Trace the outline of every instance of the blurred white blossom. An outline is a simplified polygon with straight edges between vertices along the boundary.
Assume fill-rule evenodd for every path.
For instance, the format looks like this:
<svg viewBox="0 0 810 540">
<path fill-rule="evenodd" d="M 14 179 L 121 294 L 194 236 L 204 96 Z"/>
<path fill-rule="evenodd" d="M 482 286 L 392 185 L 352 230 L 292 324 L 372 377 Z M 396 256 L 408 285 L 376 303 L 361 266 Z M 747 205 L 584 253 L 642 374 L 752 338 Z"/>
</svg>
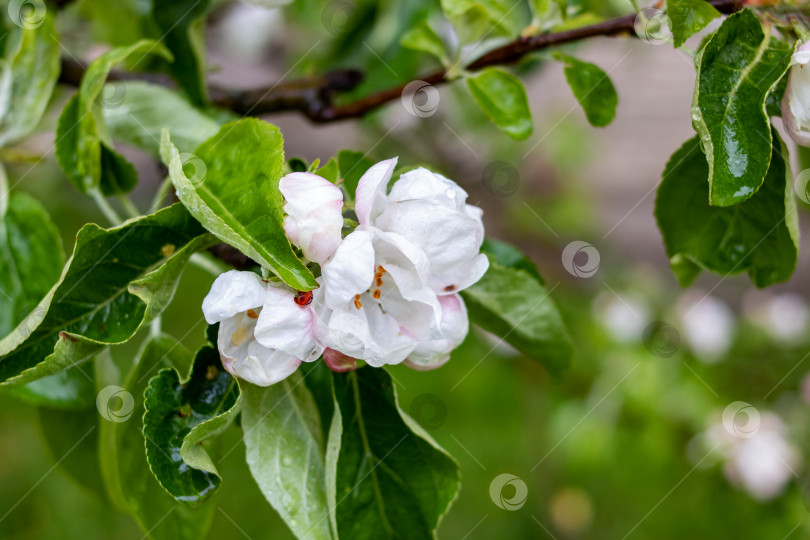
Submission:
<svg viewBox="0 0 810 540">
<path fill-rule="evenodd" d="M 696 291 L 685 294 L 679 301 L 677 310 L 681 320 L 681 327 L 684 338 L 693 353 L 699 360 L 709 364 L 717 362 L 727 353 L 733 342 L 735 326 L 735 320 L 733 312 L 727 304 L 721 300 L 709 295 Z"/>
</svg>

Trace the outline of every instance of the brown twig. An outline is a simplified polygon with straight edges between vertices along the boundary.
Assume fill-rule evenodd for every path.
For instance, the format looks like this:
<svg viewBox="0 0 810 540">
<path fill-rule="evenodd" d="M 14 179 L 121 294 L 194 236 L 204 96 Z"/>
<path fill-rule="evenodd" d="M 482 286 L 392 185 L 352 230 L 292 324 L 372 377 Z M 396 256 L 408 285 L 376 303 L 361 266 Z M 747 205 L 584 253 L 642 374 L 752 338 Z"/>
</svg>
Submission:
<svg viewBox="0 0 810 540">
<path fill-rule="evenodd" d="M 323 123 L 364 116 L 389 102 L 399 99 L 409 81 L 400 85 L 374 93 L 347 104 L 335 105 L 332 99 L 336 93 L 329 93 L 323 96 L 300 95 L 296 98 L 279 100 L 277 93 L 273 88 L 253 90 L 234 100 L 216 103 L 240 113 L 257 115 L 282 110 L 298 110 L 315 122 Z M 565 31 L 519 38 L 485 54 L 466 66 L 467 71 L 476 71 L 492 66 L 514 64 L 530 53 L 548 48 L 599 36 L 613 36 L 623 34 L 633 35 L 637 14 L 631 14 L 595 24 Z M 713 0 L 709 2 L 721 13 L 729 14 L 741 10 L 745 5 L 745 0 Z M 418 79 L 431 85 L 443 84 L 450 81 L 445 70 L 433 72 Z M 285 94 L 287 88 L 278 93 Z M 258 95 L 261 99 L 251 99 Z"/>
<path fill-rule="evenodd" d="M 362 117 L 387 103 L 400 99 L 409 81 L 388 89 L 376 92 L 349 103 L 335 105 L 335 99 L 338 94 L 352 90 L 362 81 L 362 72 L 350 69 L 342 69 L 329 72 L 322 76 L 283 83 L 277 83 L 269 87 L 247 90 L 239 90 L 211 87 L 210 91 L 213 104 L 243 115 L 257 115 L 285 111 L 299 111 L 315 123 L 324 123 Z M 466 71 L 477 71 L 491 66 L 514 64 L 530 53 L 556 46 L 601 36 L 633 35 L 637 14 L 631 14 L 591 25 L 560 32 L 521 37 L 483 55 L 466 66 Z M 80 83 L 85 68 L 73 60 L 63 58 L 60 82 L 76 86 Z M 169 77 L 159 74 L 111 72 L 109 80 L 146 80 L 166 85 L 173 85 Z M 721 13 L 730 14 L 742 9 L 751 0 L 710 0 L 711 4 Z M 450 81 L 446 71 L 440 70 L 423 76 L 418 79 L 432 85 L 439 85 Z"/>
</svg>

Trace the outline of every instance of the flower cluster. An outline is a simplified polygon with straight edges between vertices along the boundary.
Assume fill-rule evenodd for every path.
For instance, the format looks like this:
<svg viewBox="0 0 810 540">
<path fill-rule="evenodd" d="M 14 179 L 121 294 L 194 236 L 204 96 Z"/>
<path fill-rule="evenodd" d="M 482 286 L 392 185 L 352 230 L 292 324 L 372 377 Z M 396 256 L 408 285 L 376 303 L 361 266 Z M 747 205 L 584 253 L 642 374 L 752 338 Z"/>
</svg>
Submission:
<svg viewBox="0 0 810 540">
<path fill-rule="evenodd" d="M 458 293 L 478 281 L 488 269 L 488 258 L 480 252 L 484 234 L 481 209 L 466 203 L 467 193 L 451 180 L 422 168 L 406 172 L 388 189 L 396 164 L 396 158 L 376 163 L 360 178 L 355 197 L 356 228 L 343 239 L 343 196 L 339 187 L 315 174 L 298 172 L 282 177 L 279 188 L 285 199 L 284 229 L 291 243 L 300 248 L 305 258 L 320 265 L 319 288 L 306 292 L 296 291 L 279 282 L 265 280 L 251 272 L 230 271 L 217 278 L 202 305 L 207 322 L 220 324 L 218 343 L 225 368 L 235 376 L 265 387 L 288 377 L 303 362 L 312 362 L 321 357 L 334 372 L 353 369 L 358 359 L 376 367 L 404 362 L 414 369 L 432 369 L 443 365 L 468 333 L 469 323 L 464 302 Z"/>
</svg>

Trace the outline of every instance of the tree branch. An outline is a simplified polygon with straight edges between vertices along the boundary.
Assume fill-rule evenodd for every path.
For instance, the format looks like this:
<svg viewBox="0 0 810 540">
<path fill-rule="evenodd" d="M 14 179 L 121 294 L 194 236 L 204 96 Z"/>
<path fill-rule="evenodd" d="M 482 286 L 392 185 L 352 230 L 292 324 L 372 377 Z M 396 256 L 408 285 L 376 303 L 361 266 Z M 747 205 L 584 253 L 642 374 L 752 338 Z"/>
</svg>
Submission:
<svg viewBox="0 0 810 540">
<path fill-rule="evenodd" d="M 355 101 L 344 104 L 335 104 L 335 99 L 339 93 L 351 91 L 361 83 L 364 74 L 356 70 L 342 69 L 328 72 L 322 76 L 283 83 L 279 82 L 269 87 L 247 90 L 237 90 L 212 86 L 210 92 L 213 104 L 233 111 L 242 115 L 257 115 L 285 111 L 298 111 L 317 124 L 362 117 L 387 103 L 400 99 L 408 81 L 397 86 L 370 94 Z M 631 14 L 591 25 L 560 32 L 518 38 L 483 55 L 466 66 L 466 71 L 477 71 L 492 66 L 516 63 L 530 53 L 548 48 L 595 37 L 627 34 L 632 36 L 637 15 Z M 86 69 L 73 59 L 63 58 L 59 82 L 78 86 Z M 145 80 L 159 84 L 175 86 L 167 75 L 152 73 L 124 73 L 115 71 L 110 73 L 108 80 Z M 723 14 L 730 14 L 740 10 L 751 0 L 712 0 L 708 2 Z M 432 86 L 451 82 L 446 71 L 440 70 L 418 78 Z"/>
<path fill-rule="evenodd" d="M 227 100 L 215 100 L 215 104 L 226 107 L 238 113 L 256 115 L 284 110 L 298 110 L 316 123 L 323 123 L 361 117 L 389 102 L 399 100 L 408 82 L 392 88 L 376 92 L 350 103 L 339 105 L 334 104 L 335 91 L 320 94 L 313 92 L 295 93 L 295 83 L 240 93 L 232 92 Z M 594 37 L 627 34 L 634 35 L 637 14 L 632 14 L 591 25 L 560 32 L 519 38 L 487 53 L 467 65 L 465 70 L 476 71 L 492 66 L 513 64 L 532 52 Z M 746 0 L 713 0 L 708 2 L 722 13 L 729 14 L 739 11 L 745 6 Z M 451 81 L 443 69 L 418 78 L 431 85 L 438 85 Z M 348 89 L 354 88 L 360 81 L 359 76 Z"/>
</svg>

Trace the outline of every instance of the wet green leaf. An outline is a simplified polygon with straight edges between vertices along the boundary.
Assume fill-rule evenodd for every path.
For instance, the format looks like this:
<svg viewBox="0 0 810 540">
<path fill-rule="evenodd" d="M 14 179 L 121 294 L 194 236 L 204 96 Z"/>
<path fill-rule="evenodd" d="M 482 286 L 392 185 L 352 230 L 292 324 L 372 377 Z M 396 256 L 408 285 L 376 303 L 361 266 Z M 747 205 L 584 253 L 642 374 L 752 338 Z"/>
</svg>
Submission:
<svg viewBox="0 0 810 540">
<path fill-rule="evenodd" d="M 4 57 L 0 63 L 0 125 L 0 147 L 19 141 L 35 129 L 43 115 L 51 96 L 60 71 L 60 47 L 54 24 L 54 16 L 50 13 L 45 13 L 43 20 L 35 27 L 23 28 L 10 24 L 9 33 L 6 39 Z"/>
<path fill-rule="evenodd" d="M 206 228 L 223 241 L 235 247 L 247 256 L 274 272 L 288 285 L 298 290 L 310 290 L 317 287 L 314 277 L 294 253 L 283 228 L 283 199 L 278 187 L 284 164 L 282 133 L 275 126 L 256 119 L 244 119 L 224 125 L 217 135 L 209 139 L 196 150 L 194 156 L 182 156 L 172 143 L 167 132 L 163 131 L 162 154 L 177 192 L 178 197 L 189 210 Z M 184 165 L 194 167 L 191 179 L 187 175 Z"/>
<path fill-rule="evenodd" d="M 681 47 L 688 38 L 702 30 L 714 19 L 721 16 L 720 12 L 708 2 L 704 0 L 667 0 L 666 13 L 671 22 L 671 30 L 673 35 L 674 45 L 676 48 Z"/>
<path fill-rule="evenodd" d="M 564 72 L 567 81 L 575 96 L 582 107 L 590 124 L 596 127 L 604 127 L 611 123 L 616 113 L 618 98 L 615 88 L 609 76 L 600 68 L 594 64 L 581 61 L 571 56 L 555 53 L 554 57 L 565 64 Z"/>
<path fill-rule="evenodd" d="M 749 8 L 728 17 L 717 31 L 706 40 L 696 59 L 698 72 L 692 107 L 693 123 L 700 136 L 709 166 L 709 202 L 715 206 L 730 206 L 749 198 L 759 189 L 769 168 L 772 142 L 770 123 L 766 109 L 766 98 L 788 68 L 792 51 L 786 43 L 771 34 L 772 25 L 763 25 Z"/>
<path fill-rule="evenodd" d="M 798 250 L 798 224 L 789 168 L 786 164 L 787 153 L 775 134 L 770 167 L 762 187 L 750 199 L 729 208 L 712 207 L 707 203 L 709 169 L 697 138 L 689 140 L 672 156 L 665 170 L 656 201 L 656 216 L 672 268 L 682 285 L 688 285 L 703 268 L 726 276 L 747 271 L 756 287 L 763 287 L 787 280 L 795 269 Z"/>
<path fill-rule="evenodd" d="M 203 440 L 216 435 L 228 427 L 238 412 L 239 389 L 235 379 L 223 369 L 218 351 L 214 346 L 206 345 L 197 352 L 191 372 L 187 380 L 182 381 L 177 371 L 173 369 L 165 369 L 151 379 L 145 393 L 144 435 L 146 440 L 146 452 L 150 467 L 161 485 L 178 501 L 196 505 L 217 490 L 221 482 L 221 478 L 213 461 L 202 445 Z"/>
<path fill-rule="evenodd" d="M 29 315 L 13 332 L 0 341 L 0 380 L 2 384 L 28 382 L 63 370 L 88 359 L 106 345 L 126 342 L 145 324 L 162 311 L 172 298 L 180 275 L 190 256 L 210 242 L 210 238 L 181 205 L 173 205 L 154 214 L 130 221 L 119 227 L 104 230 L 93 224 L 88 224 L 79 231 L 73 255 L 65 268 L 59 281 Z"/>
<path fill-rule="evenodd" d="M 290 377 L 276 384 L 264 388 L 240 381 L 242 393 L 242 424 L 249 468 L 266 498 L 298 538 L 315 540 L 335 538 L 331 531 L 327 504 L 325 468 L 321 422 L 316 404 L 299 371 Z"/>
<path fill-rule="evenodd" d="M 498 128 L 514 139 L 523 140 L 529 137 L 532 132 L 532 120 L 526 93 L 522 83 L 517 77 L 503 70 L 495 68 L 487 68 L 479 73 L 467 78 L 468 87 L 479 106 Z"/>
<path fill-rule="evenodd" d="M 120 95 L 123 99 L 118 106 L 104 108 L 104 118 L 112 138 L 140 148 L 155 156 L 159 156 L 161 130 L 167 128 L 174 143 L 180 152 L 192 152 L 203 142 L 217 133 L 221 126 L 220 122 L 191 105 L 188 101 L 176 92 L 164 87 L 144 82 L 130 81 L 109 83 L 104 89 L 114 95 Z"/>
<path fill-rule="evenodd" d="M 186 373 L 191 363 L 191 354 L 175 340 L 165 335 L 148 339 L 137 356 L 136 363 L 123 382 L 120 390 L 132 396 L 131 410 L 126 418 L 110 415 L 111 421 L 104 419 L 100 423 L 101 435 L 100 455 L 106 485 L 114 501 L 133 516 L 143 531 L 156 540 L 198 540 L 205 537 L 212 521 L 216 500 L 212 498 L 201 503 L 195 508 L 177 501 L 164 490 L 150 470 L 145 451 L 143 430 L 144 394 L 151 377 L 165 368 L 172 368 Z"/>
<path fill-rule="evenodd" d="M 458 465 L 419 425 L 399 409 L 391 378 L 384 369 L 367 367 L 357 371 L 334 375 L 335 410 L 329 437 L 327 459 L 327 479 L 334 520 L 339 537 L 357 539 L 417 539 L 434 538 L 439 521 L 456 497 L 460 480 Z"/>
<path fill-rule="evenodd" d="M 523 269 L 502 266 L 490 255 L 490 267 L 480 282 L 461 292 L 472 322 L 495 334 L 525 354 L 540 361 L 552 373 L 559 374 L 569 365 L 573 354 L 573 345 L 560 315 L 548 291 L 534 275 Z"/>
</svg>

